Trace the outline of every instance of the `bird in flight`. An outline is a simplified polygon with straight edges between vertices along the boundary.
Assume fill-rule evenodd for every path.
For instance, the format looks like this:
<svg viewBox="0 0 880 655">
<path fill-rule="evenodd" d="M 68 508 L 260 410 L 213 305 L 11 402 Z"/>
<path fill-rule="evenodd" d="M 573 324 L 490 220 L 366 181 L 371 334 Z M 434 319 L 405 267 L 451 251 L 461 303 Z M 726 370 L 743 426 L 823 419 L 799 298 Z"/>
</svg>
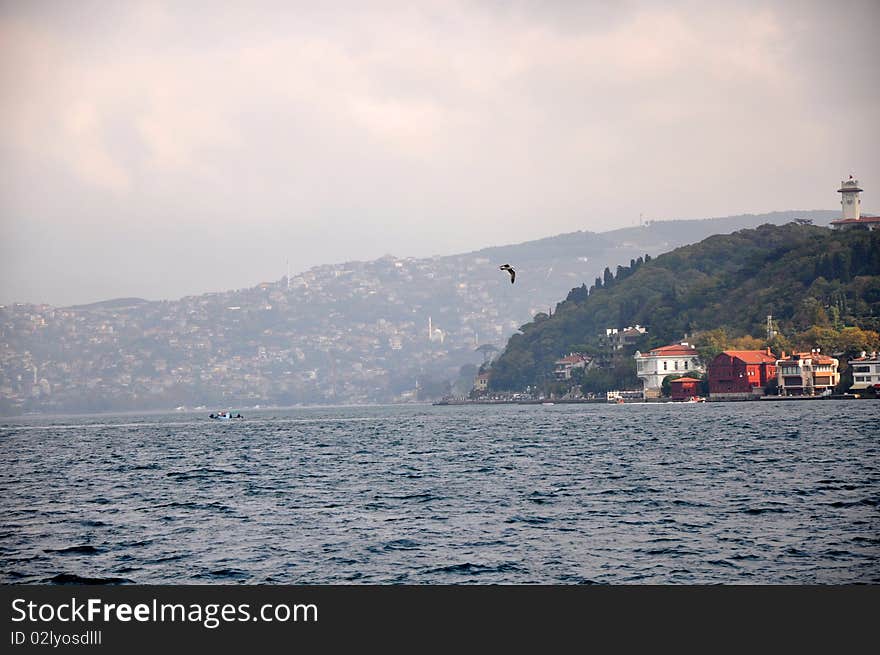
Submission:
<svg viewBox="0 0 880 655">
<path fill-rule="evenodd" d="M 506 270 L 510 275 L 510 280 L 512 284 L 514 283 L 516 274 L 514 269 L 508 264 L 503 264 L 505 265 L 499 266 L 500 270 Z"/>
</svg>

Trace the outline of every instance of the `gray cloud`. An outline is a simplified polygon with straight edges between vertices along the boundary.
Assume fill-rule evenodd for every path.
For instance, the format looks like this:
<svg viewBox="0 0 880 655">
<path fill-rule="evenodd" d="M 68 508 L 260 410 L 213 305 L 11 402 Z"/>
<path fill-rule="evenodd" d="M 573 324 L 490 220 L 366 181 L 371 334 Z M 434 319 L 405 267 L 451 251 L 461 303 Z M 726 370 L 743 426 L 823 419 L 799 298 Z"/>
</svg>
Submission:
<svg viewBox="0 0 880 655">
<path fill-rule="evenodd" d="M 835 184 L 852 170 L 864 181 L 866 209 L 880 211 L 878 137 L 880 93 L 876 79 L 878 7 L 876 3 L 496 3 L 354 3 L 315 8 L 312 3 L 38 3 L 3 4 L 0 10 L 0 218 L 0 303 L 18 300 L 64 304 L 120 296 L 163 298 L 253 284 L 282 276 L 288 259 L 294 272 L 316 264 L 382 256 L 444 254 L 580 229 L 608 229 L 648 218 L 688 218 L 799 208 L 835 208 Z"/>
</svg>

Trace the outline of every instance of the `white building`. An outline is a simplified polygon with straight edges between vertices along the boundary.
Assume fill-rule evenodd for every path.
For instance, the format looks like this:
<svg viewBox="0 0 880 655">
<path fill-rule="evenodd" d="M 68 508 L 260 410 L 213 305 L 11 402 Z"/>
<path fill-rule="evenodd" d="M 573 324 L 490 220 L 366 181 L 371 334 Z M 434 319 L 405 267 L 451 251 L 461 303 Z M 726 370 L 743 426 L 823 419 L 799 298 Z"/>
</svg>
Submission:
<svg viewBox="0 0 880 655">
<path fill-rule="evenodd" d="M 606 338 L 612 350 L 620 350 L 627 346 L 631 346 L 635 345 L 639 338 L 648 332 L 646 328 L 637 324 L 634 326 L 630 326 L 620 330 L 617 328 L 606 328 Z"/>
<path fill-rule="evenodd" d="M 863 351 L 860 357 L 849 361 L 849 365 L 852 369 L 853 383 L 849 390 L 853 391 L 858 391 L 873 387 L 880 389 L 880 357 L 876 351 L 869 354 Z"/>
<path fill-rule="evenodd" d="M 838 191 L 841 195 L 842 218 L 831 221 L 831 226 L 835 229 L 842 229 L 853 228 L 874 230 L 880 228 L 880 216 L 861 215 L 860 200 L 860 194 L 863 190 L 859 186 L 859 182 L 850 175 L 848 180 L 842 181 Z"/>
<path fill-rule="evenodd" d="M 841 187 L 838 191 L 841 195 L 842 219 L 853 219 L 858 220 L 860 217 L 860 199 L 859 195 L 862 190 L 858 185 L 858 180 L 853 179 L 851 174 L 848 180 L 841 182 Z"/>
<path fill-rule="evenodd" d="M 676 374 L 680 376 L 689 371 L 696 372 L 703 372 L 704 370 L 699 358 L 699 353 L 686 342 L 656 348 L 645 354 L 637 351 L 634 356 L 636 363 L 636 374 L 643 381 L 644 398 L 655 398 L 660 396 L 663 379 L 669 375 Z"/>
</svg>

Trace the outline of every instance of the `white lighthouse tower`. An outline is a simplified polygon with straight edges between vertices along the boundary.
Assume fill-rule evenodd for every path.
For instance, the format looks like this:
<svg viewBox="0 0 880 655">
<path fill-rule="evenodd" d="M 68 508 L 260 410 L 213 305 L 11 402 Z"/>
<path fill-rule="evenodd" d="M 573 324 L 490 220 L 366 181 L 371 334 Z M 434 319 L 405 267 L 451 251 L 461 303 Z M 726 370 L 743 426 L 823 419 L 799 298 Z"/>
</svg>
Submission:
<svg viewBox="0 0 880 655">
<path fill-rule="evenodd" d="M 843 219 L 849 219 L 860 220 L 860 199 L 859 195 L 862 190 L 858 185 L 858 180 L 853 179 L 853 175 L 849 175 L 849 179 L 841 182 L 841 188 L 837 190 L 841 194 L 842 216 Z"/>
</svg>

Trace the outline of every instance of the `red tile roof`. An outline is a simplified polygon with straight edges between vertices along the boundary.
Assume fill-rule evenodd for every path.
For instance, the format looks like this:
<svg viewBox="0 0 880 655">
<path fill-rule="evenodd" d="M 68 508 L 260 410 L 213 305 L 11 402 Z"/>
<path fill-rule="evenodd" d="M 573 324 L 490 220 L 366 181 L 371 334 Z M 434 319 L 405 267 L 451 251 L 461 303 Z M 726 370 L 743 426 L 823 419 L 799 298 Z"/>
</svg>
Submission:
<svg viewBox="0 0 880 655">
<path fill-rule="evenodd" d="M 723 353 L 731 357 L 739 359 L 748 364 L 755 364 L 775 362 L 778 359 L 773 355 L 769 355 L 764 351 L 751 351 L 725 350 Z"/>
<path fill-rule="evenodd" d="M 779 361 L 797 361 L 794 359 L 797 355 L 799 360 L 809 359 L 818 364 L 833 364 L 836 360 L 828 356 L 818 353 L 803 352 L 799 353 L 793 353 L 785 359 Z"/>
<path fill-rule="evenodd" d="M 862 216 L 858 219 L 851 218 L 847 219 L 840 219 L 832 220 L 829 224 L 836 225 L 846 225 L 871 224 L 880 223 L 880 216 Z"/>
<path fill-rule="evenodd" d="M 671 380 L 670 379 L 670 384 L 678 383 L 691 382 L 701 382 L 701 380 L 689 377 L 683 377 Z"/>
<path fill-rule="evenodd" d="M 689 356 L 698 355 L 698 351 L 690 347 L 678 344 L 669 345 L 652 349 L 649 355 L 641 355 L 644 356 L 666 356 L 687 355 Z"/>
</svg>

